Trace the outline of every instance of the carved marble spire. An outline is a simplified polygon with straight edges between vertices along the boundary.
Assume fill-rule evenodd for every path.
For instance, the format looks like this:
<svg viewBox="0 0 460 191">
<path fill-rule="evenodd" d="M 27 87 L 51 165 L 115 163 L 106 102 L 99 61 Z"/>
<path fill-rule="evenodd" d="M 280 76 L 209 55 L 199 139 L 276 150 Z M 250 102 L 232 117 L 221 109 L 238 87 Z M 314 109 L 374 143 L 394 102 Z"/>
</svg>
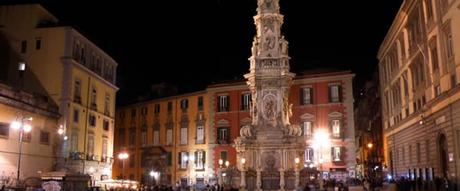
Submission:
<svg viewBox="0 0 460 191">
<path fill-rule="evenodd" d="M 290 108 L 288 100 L 290 87 L 294 74 L 289 72 L 288 42 L 281 33 L 281 28 L 284 16 L 279 13 L 279 0 L 258 0 L 257 15 L 254 17 L 257 33 L 254 38 L 252 48 L 252 56 L 249 58 L 250 62 L 250 73 L 246 74 L 245 77 L 252 93 L 252 101 L 251 112 L 253 120 L 253 127 L 262 129 L 287 128 L 290 124 L 289 120 L 290 114 Z"/>
</svg>

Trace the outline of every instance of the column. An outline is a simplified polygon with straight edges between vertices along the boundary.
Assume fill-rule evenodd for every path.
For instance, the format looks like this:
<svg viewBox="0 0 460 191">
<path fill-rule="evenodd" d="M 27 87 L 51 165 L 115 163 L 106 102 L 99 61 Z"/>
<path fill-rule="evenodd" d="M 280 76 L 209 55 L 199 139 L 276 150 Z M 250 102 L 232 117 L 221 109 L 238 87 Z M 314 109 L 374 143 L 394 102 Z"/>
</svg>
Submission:
<svg viewBox="0 0 460 191">
<path fill-rule="evenodd" d="M 257 170 L 256 184 L 257 188 L 258 191 L 262 191 L 261 186 L 262 186 L 261 177 L 261 170 L 260 166 Z"/>
<path fill-rule="evenodd" d="M 246 185 L 245 174 L 246 170 L 243 168 L 241 171 L 241 178 L 240 187 L 240 191 L 245 191 L 246 189 Z"/>
<path fill-rule="evenodd" d="M 295 172 L 295 187 L 298 188 L 300 183 L 299 172 L 299 170 L 297 166 L 296 165 Z"/>
<path fill-rule="evenodd" d="M 279 169 L 280 175 L 280 191 L 284 191 L 285 184 L 284 169 L 282 168 Z"/>
</svg>

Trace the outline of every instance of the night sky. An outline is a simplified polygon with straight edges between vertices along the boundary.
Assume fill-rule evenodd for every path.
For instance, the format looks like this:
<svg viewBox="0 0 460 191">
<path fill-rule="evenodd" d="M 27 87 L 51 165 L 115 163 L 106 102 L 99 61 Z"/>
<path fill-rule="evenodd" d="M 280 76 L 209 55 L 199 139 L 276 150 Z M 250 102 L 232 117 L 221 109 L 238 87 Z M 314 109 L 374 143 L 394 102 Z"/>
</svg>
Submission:
<svg viewBox="0 0 460 191">
<path fill-rule="evenodd" d="M 250 48 L 255 31 L 253 17 L 256 13 L 256 0 L 178 0 L 130 1 L 97 1 L 99 2 L 75 0 L 47 0 L 44 4 L 62 23 L 77 26 L 79 30 L 115 59 L 119 63 L 117 84 L 120 88 L 117 97 L 122 104 L 149 90 L 150 85 L 162 82 L 176 84 L 181 92 L 186 92 L 204 89 L 210 83 L 225 80 L 242 79 L 244 74 L 248 72 L 249 64 Z M 355 87 L 360 87 L 365 80 L 369 79 L 377 64 L 376 56 L 379 47 L 403 0 L 356 0 L 352 1 L 300 0 L 281 0 L 281 13 L 286 16 L 282 30 L 290 44 L 289 53 L 291 57 L 291 70 L 295 72 L 312 69 L 331 68 L 351 70 L 356 74 Z"/>
</svg>

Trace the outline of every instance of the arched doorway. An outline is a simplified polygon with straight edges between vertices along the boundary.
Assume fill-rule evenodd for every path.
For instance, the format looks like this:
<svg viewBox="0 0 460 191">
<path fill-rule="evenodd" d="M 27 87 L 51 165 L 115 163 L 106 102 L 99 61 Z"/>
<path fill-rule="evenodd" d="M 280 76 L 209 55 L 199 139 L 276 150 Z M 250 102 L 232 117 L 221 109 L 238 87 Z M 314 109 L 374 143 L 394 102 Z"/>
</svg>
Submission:
<svg viewBox="0 0 460 191">
<path fill-rule="evenodd" d="M 442 177 L 447 177 L 448 175 L 449 164 L 448 163 L 448 146 L 446 138 L 444 134 L 441 134 L 439 137 L 438 142 L 439 154 L 440 164 L 440 168 Z"/>
</svg>

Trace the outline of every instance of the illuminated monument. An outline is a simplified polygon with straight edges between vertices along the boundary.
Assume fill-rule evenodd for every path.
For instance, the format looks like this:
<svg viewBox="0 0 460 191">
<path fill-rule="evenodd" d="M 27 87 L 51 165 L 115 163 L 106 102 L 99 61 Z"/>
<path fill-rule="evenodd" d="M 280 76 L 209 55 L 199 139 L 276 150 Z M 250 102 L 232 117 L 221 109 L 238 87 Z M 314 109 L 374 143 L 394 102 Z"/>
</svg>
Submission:
<svg viewBox="0 0 460 191">
<path fill-rule="evenodd" d="M 292 113 L 291 109 L 292 105 L 288 101 L 290 87 L 295 74 L 290 72 L 288 49 L 288 44 L 281 32 L 281 27 L 283 23 L 283 17 L 279 10 L 279 0 L 258 0 L 257 14 L 254 18 L 257 29 L 257 33 L 254 38 L 250 60 L 250 72 L 245 75 L 252 97 L 251 113 L 252 119 L 252 124 L 241 128 L 240 135 L 235 141 L 235 147 L 237 151 L 237 158 L 240 175 L 240 187 L 252 190 L 293 190 L 299 183 L 299 173 L 296 167 L 296 163 L 303 154 L 305 146 L 304 140 L 301 136 L 301 128 L 297 125 L 290 124 L 289 119 Z"/>
</svg>

